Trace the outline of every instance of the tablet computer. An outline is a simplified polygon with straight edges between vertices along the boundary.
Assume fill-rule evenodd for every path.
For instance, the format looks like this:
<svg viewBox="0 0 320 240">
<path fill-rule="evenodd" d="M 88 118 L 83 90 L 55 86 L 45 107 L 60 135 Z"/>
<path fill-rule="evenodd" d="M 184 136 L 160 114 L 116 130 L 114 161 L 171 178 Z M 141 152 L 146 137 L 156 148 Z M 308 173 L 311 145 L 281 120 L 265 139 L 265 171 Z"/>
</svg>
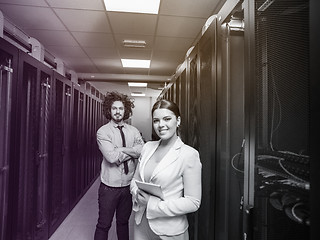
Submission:
<svg viewBox="0 0 320 240">
<path fill-rule="evenodd" d="M 150 194 L 158 197 L 162 199 L 163 201 L 163 193 L 161 189 L 161 186 L 156 184 L 143 182 L 138 180 L 135 180 L 136 184 L 137 184 L 138 188 Z"/>
</svg>

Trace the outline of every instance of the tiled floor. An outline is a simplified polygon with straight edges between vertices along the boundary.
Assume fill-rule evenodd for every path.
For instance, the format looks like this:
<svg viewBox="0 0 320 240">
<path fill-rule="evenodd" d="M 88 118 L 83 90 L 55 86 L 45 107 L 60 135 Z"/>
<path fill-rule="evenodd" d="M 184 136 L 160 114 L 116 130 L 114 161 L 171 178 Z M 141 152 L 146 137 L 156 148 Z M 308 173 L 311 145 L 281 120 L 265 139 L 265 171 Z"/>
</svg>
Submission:
<svg viewBox="0 0 320 240">
<path fill-rule="evenodd" d="M 48 240 L 93 240 L 94 233 L 97 220 L 98 216 L 98 204 L 97 197 L 98 189 L 100 182 L 99 177 L 95 182 L 63 222 L 55 232 Z M 112 226 L 109 232 L 109 240 L 117 240 L 115 225 L 115 221 L 113 221 Z M 132 227 L 133 215 L 132 213 L 129 224 L 130 230 L 130 239 L 132 239 Z"/>
</svg>

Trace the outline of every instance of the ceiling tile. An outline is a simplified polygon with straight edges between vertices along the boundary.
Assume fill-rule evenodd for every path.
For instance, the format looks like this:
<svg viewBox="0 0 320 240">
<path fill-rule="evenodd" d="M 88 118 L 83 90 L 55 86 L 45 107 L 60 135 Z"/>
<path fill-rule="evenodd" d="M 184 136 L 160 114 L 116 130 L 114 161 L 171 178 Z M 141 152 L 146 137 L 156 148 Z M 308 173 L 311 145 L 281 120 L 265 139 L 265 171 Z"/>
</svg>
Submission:
<svg viewBox="0 0 320 240">
<path fill-rule="evenodd" d="M 55 30 L 66 30 L 63 25 L 50 8 L 36 7 L 29 6 L 9 5 L 4 5 L 0 4 L 0 9 L 5 13 L 3 14 L 9 18 L 12 22 L 21 28 L 25 30 L 30 29 Z"/>
<path fill-rule="evenodd" d="M 109 73 L 108 77 L 113 74 L 139 75 L 139 78 L 148 79 L 149 76 L 170 76 L 175 73 L 177 66 L 183 62 L 187 51 L 201 35 L 201 30 L 206 20 L 220 8 L 225 0 L 162 0 L 159 15 L 146 14 L 111 12 L 106 12 L 102 0 L 0 0 L 0 8 L 6 18 L 24 32 L 40 41 L 49 53 L 66 63 L 67 68 L 79 73 L 89 73 L 89 75 L 96 73 Z M 151 69 L 135 69 L 123 68 L 120 61 L 120 57 L 129 58 L 151 59 Z M 122 44 L 124 39 L 133 40 L 145 40 L 147 44 L 144 49 L 124 48 Z M 125 86 L 116 84 L 114 88 L 122 92 L 123 87 L 128 88 L 125 82 Z"/>
<path fill-rule="evenodd" d="M 124 72 L 124 70 L 119 59 L 109 59 L 97 58 L 93 58 L 92 60 L 99 70 L 100 73 L 106 73 L 123 74 Z"/>
<path fill-rule="evenodd" d="M 111 26 L 114 33 L 135 34 L 149 35 L 153 35 L 155 32 L 156 27 L 157 15 L 145 14 L 124 13 L 114 12 L 108 12 L 108 14 L 110 21 Z"/>
<path fill-rule="evenodd" d="M 119 56 L 118 52 L 116 48 L 107 48 L 89 47 L 83 47 L 84 51 L 86 52 L 89 57 L 94 58 L 106 58 L 115 59 L 119 57 Z"/>
<path fill-rule="evenodd" d="M 191 17 L 208 18 L 212 13 L 215 9 L 217 4 L 223 0 L 202 0 L 198 1 L 192 0 L 162 0 L 161 2 L 159 14 L 162 15 L 183 16 Z"/>
<path fill-rule="evenodd" d="M 83 58 L 87 57 L 87 56 L 83 50 L 79 47 L 69 46 L 68 47 L 62 46 L 50 46 L 48 47 L 51 53 L 55 56 L 62 59 L 67 58 Z"/>
<path fill-rule="evenodd" d="M 78 32 L 72 32 L 72 33 L 80 45 L 86 47 L 98 47 L 111 48 L 115 47 L 115 43 L 114 42 L 113 37 L 111 34 L 103 33 L 98 33 Z"/>
<path fill-rule="evenodd" d="M 98 70 L 94 64 L 87 58 L 68 58 L 66 57 L 63 59 L 66 64 L 67 67 L 69 67 L 75 71 L 80 73 L 83 69 L 84 72 L 91 73 L 96 73 Z"/>
<path fill-rule="evenodd" d="M 185 55 L 180 52 L 175 52 L 155 51 L 153 55 L 152 61 L 151 64 L 151 74 L 166 75 L 171 75 L 175 73 L 177 66 L 183 62 L 184 61 L 184 57 Z"/>
<path fill-rule="evenodd" d="M 128 74 L 144 75 L 147 75 L 149 71 L 149 69 L 141 68 L 124 68 L 125 73 Z"/>
<path fill-rule="evenodd" d="M 129 59 L 135 59 L 150 60 L 151 58 L 151 53 L 152 53 L 151 49 L 142 49 L 124 48 L 120 48 L 119 50 L 120 58 Z"/>
<path fill-rule="evenodd" d="M 65 31 L 44 30 L 28 30 L 28 34 L 41 42 L 47 44 L 43 47 L 52 46 L 79 46 L 79 45 L 72 36 L 69 32 Z"/>
<path fill-rule="evenodd" d="M 72 8 L 77 9 L 96 10 L 105 10 L 104 6 L 103 1 L 99 0 L 89 0 L 91 1 L 85 0 L 46 0 L 51 7 L 60 8 Z M 19 0 L 22 1 L 26 1 L 24 0 Z"/>
<path fill-rule="evenodd" d="M 124 94 L 130 95 L 130 90 L 126 82 L 120 82 L 122 81 L 116 82 L 104 82 L 106 83 L 96 81 L 98 82 L 91 81 L 93 82 L 89 82 L 95 87 L 101 90 L 102 92 L 103 93 L 115 91 L 118 91 Z M 118 89 L 121 88 L 121 90 Z"/>
<path fill-rule="evenodd" d="M 111 32 L 110 29 L 107 17 L 106 16 L 105 12 L 101 11 L 78 10 L 64 9 L 55 9 L 55 11 L 59 17 L 64 23 L 70 32 L 71 31 L 76 31 L 99 32 Z"/>
<path fill-rule="evenodd" d="M 1 3 L 5 3 L 14 4 L 30 6 L 37 6 L 48 7 L 48 3 L 47 5 L 46 1 L 40 0 L 27 0 L 29 1 L 23 0 L 1 0 Z"/>
<path fill-rule="evenodd" d="M 202 27 L 207 19 L 197 18 L 182 17 L 166 16 L 160 16 L 159 19 L 157 32 L 157 36 L 179 37 L 192 38 L 193 38 L 198 35 L 199 32 L 201 32 Z"/>
</svg>

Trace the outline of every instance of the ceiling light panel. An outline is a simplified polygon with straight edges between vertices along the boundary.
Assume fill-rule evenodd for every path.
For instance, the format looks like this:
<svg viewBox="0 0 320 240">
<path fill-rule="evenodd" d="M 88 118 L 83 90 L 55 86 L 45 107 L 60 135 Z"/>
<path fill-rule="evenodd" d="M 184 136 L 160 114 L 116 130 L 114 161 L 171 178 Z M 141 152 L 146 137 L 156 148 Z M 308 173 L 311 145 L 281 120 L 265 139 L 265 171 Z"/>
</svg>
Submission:
<svg viewBox="0 0 320 240">
<path fill-rule="evenodd" d="M 140 48 L 145 48 L 146 46 L 146 41 L 142 40 L 123 40 L 123 46 L 125 47 Z"/>
<path fill-rule="evenodd" d="M 140 13 L 153 14 L 158 14 L 160 2 L 160 0 L 104 0 L 105 6 L 107 11 L 126 12 Z"/>
<path fill-rule="evenodd" d="M 131 87 L 147 87 L 147 83 L 139 82 L 128 82 L 128 86 Z"/>
<path fill-rule="evenodd" d="M 122 65 L 123 67 L 132 68 L 150 68 L 150 60 L 146 60 L 132 59 L 121 59 Z"/>
<path fill-rule="evenodd" d="M 145 96 L 145 93 L 131 93 L 131 96 Z"/>
</svg>

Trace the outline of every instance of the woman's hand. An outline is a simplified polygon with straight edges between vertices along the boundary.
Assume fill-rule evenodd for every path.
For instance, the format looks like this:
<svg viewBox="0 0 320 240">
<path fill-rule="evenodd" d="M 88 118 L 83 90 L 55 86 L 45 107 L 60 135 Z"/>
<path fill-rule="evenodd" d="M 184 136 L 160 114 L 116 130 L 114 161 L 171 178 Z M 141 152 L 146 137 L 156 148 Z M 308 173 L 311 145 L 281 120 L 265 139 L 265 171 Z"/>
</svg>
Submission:
<svg viewBox="0 0 320 240">
<path fill-rule="evenodd" d="M 147 204 L 149 200 L 150 196 L 150 195 L 142 190 L 138 189 L 137 192 L 137 201 L 140 206 L 148 205 Z"/>
</svg>

